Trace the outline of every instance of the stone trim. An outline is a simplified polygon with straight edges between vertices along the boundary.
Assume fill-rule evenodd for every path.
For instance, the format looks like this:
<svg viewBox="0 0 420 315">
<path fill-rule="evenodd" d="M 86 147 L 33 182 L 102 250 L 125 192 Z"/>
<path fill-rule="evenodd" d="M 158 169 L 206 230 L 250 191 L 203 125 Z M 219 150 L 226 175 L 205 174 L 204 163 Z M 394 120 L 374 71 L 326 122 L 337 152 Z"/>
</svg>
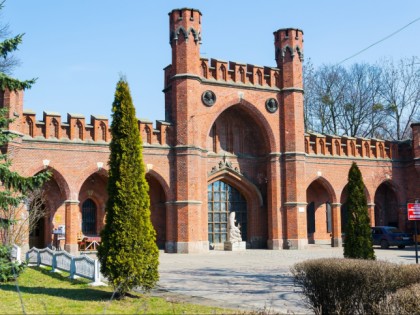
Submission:
<svg viewBox="0 0 420 315">
<path fill-rule="evenodd" d="M 65 200 L 64 203 L 67 204 L 78 204 L 81 202 L 78 200 Z"/>
<path fill-rule="evenodd" d="M 165 202 L 165 204 L 172 205 L 177 205 L 192 204 L 197 205 L 202 204 L 202 201 L 196 200 L 180 200 L 178 201 L 171 201 Z"/>
<path fill-rule="evenodd" d="M 306 202 L 286 202 L 285 201 L 284 206 L 288 207 L 295 206 L 306 206 L 309 204 Z"/>
</svg>

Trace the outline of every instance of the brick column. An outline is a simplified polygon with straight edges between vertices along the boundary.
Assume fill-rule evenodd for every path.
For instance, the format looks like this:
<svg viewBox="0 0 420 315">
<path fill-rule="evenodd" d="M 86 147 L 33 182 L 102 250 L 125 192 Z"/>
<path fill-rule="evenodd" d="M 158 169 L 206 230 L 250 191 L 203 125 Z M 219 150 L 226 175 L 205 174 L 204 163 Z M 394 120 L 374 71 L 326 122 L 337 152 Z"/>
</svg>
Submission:
<svg viewBox="0 0 420 315">
<path fill-rule="evenodd" d="M 371 226 L 375 226 L 375 214 L 374 210 L 375 208 L 375 204 L 373 203 L 369 203 L 368 206 L 368 213 L 370 220 Z"/>
<path fill-rule="evenodd" d="M 79 216 L 80 209 L 79 208 L 79 200 L 67 200 L 63 203 L 65 203 L 65 223 L 66 227 L 65 240 L 65 244 L 64 249 L 68 252 L 72 254 L 78 253 L 77 234 L 80 230 L 80 224 L 81 224 Z"/>
<path fill-rule="evenodd" d="M 281 202 L 280 199 L 280 167 L 279 156 L 273 154 L 271 158 L 268 170 L 269 177 L 268 184 L 268 197 L 267 195 L 268 203 L 268 245 L 267 243 L 268 249 L 279 250 L 284 248 L 283 244 L 282 225 L 282 221 L 280 209 Z"/>
<path fill-rule="evenodd" d="M 331 203 L 332 211 L 332 231 L 331 246 L 334 247 L 341 247 L 342 245 L 342 238 L 341 233 L 342 235 L 341 226 L 341 203 L 333 203 L 332 205 Z"/>
<path fill-rule="evenodd" d="M 304 249 L 308 246 L 307 229 L 307 216 L 306 212 L 307 202 L 285 202 L 284 205 L 284 211 L 286 212 L 287 222 L 287 230 L 286 232 L 287 244 L 284 245 L 288 249 Z"/>
<path fill-rule="evenodd" d="M 173 205 L 173 202 L 166 202 L 166 233 L 165 252 L 170 253 L 176 253 L 176 249 L 177 229 L 178 224 L 177 222 L 176 209 Z"/>
</svg>

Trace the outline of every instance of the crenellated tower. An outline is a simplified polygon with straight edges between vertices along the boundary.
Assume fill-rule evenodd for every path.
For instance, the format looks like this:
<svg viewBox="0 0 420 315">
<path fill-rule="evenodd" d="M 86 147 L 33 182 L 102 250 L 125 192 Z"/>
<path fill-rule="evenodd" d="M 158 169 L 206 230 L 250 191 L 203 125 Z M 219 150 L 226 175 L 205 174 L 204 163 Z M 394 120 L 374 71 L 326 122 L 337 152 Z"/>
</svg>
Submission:
<svg viewBox="0 0 420 315">
<path fill-rule="evenodd" d="M 198 75 L 200 58 L 201 23 L 201 13 L 199 10 L 188 8 L 184 8 L 180 9 L 174 9 L 169 13 L 170 23 L 170 44 L 172 48 L 172 57 L 173 75 L 182 74 L 193 74 Z"/>
<path fill-rule="evenodd" d="M 301 184 L 305 181 L 305 162 L 304 131 L 303 94 L 302 72 L 303 54 L 303 32 L 295 28 L 278 29 L 274 34 L 275 56 L 277 66 L 280 70 L 280 79 L 279 86 L 280 90 L 281 116 L 281 125 L 280 130 L 282 142 L 281 150 L 282 154 L 281 165 L 282 193 L 284 216 L 284 220 L 287 224 L 286 233 L 285 237 L 287 241 L 286 248 L 303 248 L 307 245 L 306 224 L 306 193 L 305 186 Z"/>
<path fill-rule="evenodd" d="M 209 246 L 204 222 L 206 218 L 200 192 L 204 190 L 206 182 L 196 170 L 204 169 L 205 160 L 201 155 L 200 146 L 197 142 L 194 118 L 201 103 L 200 92 L 201 86 L 199 70 L 201 65 L 200 52 L 201 12 L 195 9 L 186 8 L 172 10 L 169 14 L 170 24 L 170 42 L 172 49 L 172 64 L 165 69 L 165 119 L 173 124 L 175 131 L 172 145 L 174 153 L 173 175 L 171 179 L 174 186 L 174 198 L 167 203 L 169 216 L 167 220 L 178 223 L 173 231 L 169 231 L 166 246 L 167 251 L 172 252 L 189 253 L 207 251 Z"/>
<path fill-rule="evenodd" d="M 184 110 L 177 105 L 187 96 L 182 94 L 182 89 L 166 89 L 173 83 L 177 85 L 189 78 L 199 75 L 200 63 L 201 20 L 202 15 L 200 11 L 192 8 L 173 9 L 169 14 L 169 27 L 170 43 L 172 50 L 172 64 L 165 69 L 165 121 L 175 122 L 179 118 L 179 114 Z"/>
</svg>

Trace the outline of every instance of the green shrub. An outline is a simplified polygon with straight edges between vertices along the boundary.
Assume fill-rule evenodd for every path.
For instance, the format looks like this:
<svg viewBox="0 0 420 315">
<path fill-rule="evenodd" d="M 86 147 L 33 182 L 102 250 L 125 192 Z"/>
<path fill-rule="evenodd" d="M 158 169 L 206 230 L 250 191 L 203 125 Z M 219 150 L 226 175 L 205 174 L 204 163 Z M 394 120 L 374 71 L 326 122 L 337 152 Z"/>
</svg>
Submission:
<svg viewBox="0 0 420 315">
<path fill-rule="evenodd" d="M 106 207 L 106 223 L 104 228 L 101 232 L 102 241 L 98 251 L 98 258 L 101 264 L 101 271 L 121 298 L 134 287 L 141 287 L 145 292 L 156 286 L 159 278 L 158 270 L 159 258 L 159 253 L 156 243 L 156 233 L 151 221 L 149 187 L 145 177 L 145 170 L 142 153 L 142 143 L 134 108 L 128 84 L 125 79 L 120 79 L 117 85 L 112 111 L 113 117 L 111 128 L 112 139 L 110 145 L 109 173 L 108 186 L 108 199 Z"/>
<path fill-rule="evenodd" d="M 362 175 L 356 163 L 353 162 L 348 175 L 348 197 L 347 201 L 348 209 L 348 220 L 344 230 L 346 238 L 344 245 L 344 258 L 365 259 L 375 260 L 375 256 L 373 246 L 371 228 L 364 182 L 363 181 Z"/>
<path fill-rule="evenodd" d="M 21 263 L 19 263 L 15 261 L 12 261 L 11 254 L 12 247 L 3 245 L 0 245 L 0 282 L 5 282 L 14 280 L 24 269 L 26 265 L 27 264 Z"/>
<path fill-rule="evenodd" d="M 420 282 L 420 266 L 409 265 L 407 266 L 389 263 L 381 261 L 329 258 L 325 259 L 310 260 L 296 264 L 291 269 L 296 285 L 302 288 L 303 293 L 314 312 L 320 314 L 370 314 L 375 313 L 377 305 L 386 298 L 388 294 L 395 292 L 400 288 L 406 287 L 414 283 Z"/>
<path fill-rule="evenodd" d="M 416 283 L 406 287 L 402 288 L 391 294 L 385 299 L 380 302 L 375 308 L 375 312 L 379 314 L 396 314 L 403 315 L 420 314 L 420 283 Z"/>
</svg>

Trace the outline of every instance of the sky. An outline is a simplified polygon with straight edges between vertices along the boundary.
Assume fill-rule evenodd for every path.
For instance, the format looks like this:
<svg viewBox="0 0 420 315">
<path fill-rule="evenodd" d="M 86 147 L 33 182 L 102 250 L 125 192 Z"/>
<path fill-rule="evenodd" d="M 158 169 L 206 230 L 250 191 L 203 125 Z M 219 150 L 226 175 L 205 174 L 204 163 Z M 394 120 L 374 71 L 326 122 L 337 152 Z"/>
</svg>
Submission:
<svg viewBox="0 0 420 315">
<path fill-rule="evenodd" d="M 25 91 L 24 108 L 37 112 L 37 119 L 42 120 L 43 111 L 61 113 L 63 122 L 67 121 L 67 113 L 83 114 L 89 124 L 91 115 L 103 115 L 110 118 L 116 83 L 122 74 L 127 78 L 138 118 L 146 118 L 153 121 L 164 119 L 163 69 L 171 63 L 171 48 L 169 44 L 169 22 L 168 13 L 174 9 L 187 7 L 200 10 L 202 14 L 202 41 L 200 52 L 203 57 L 240 62 L 262 66 L 276 66 L 274 58 L 274 30 L 291 27 L 302 29 L 304 33 L 304 57 L 316 67 L 326 64 L 337 64 L 406 26 L 403 30 L 341 64 L 347 66 L 357 63 L 374 63 L 386 58 L 396 60 L 420 55 L 420 20 L 408 25 L 420 17 L 420 0 L 414 0 L 354 0 L 350 1 L 330 0 L 302 0 L 298 1 L 272 0 L 156 0 L 152 1 L 132 0 L 74 0 L 70 1 L 44 0 L 40 1 L 20 0 L 7 0 L 0 16 L 0 22 L 10 24 L 11 35 L 26 33 L 16 55 L 21 61 L 21 66 L 15 69 L 13 76 L 21 80 L 39 78 L 30 90 Z"/>
</svg>

